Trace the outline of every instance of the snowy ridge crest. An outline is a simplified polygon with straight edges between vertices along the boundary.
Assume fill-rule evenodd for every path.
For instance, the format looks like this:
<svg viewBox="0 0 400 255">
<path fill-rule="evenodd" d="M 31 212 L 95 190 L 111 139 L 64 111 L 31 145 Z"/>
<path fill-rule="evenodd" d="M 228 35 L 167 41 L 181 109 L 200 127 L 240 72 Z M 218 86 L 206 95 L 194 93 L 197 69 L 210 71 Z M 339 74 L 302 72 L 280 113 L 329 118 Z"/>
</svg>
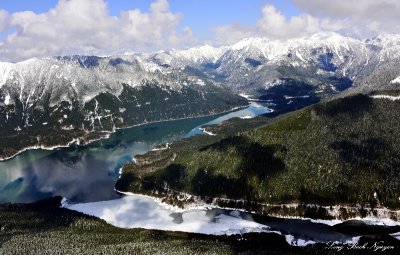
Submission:
<svg viewBox="0 0 400 255">
<path fill-rule="evenodd" d="M 282 68 L 295 68 L 304 70 L 302 76 L 329 76 L 346 77 L 358 85 L 366 84 L 365 77 L 370 80 L 383 75 L 389 78 L 388 82 L 397 83 L 400 72 L 397 62 L 400 58 L 400 35 L 382 35 L 366 40 L 361 40 L 343 36 L 335 33 L 321 33 L 308 37 L 286 40 L 273 40 L 255 37 L 244 39 L 232 45 L 219 47 L 208 45 L 182 50 L 172 50 L 153 53 L 138 53 L 103 57 L 93 56 L 70 56 L 39 59 L 35 58 L 17 63 L 8 63 L 0 62 L 0 104 L 12 103 L 16 97 L 27 104 L 36 97 L 40 97 L 50 90 L 52 94 L 52 104 L 64 100 L 77 99 L 83 103 L 103 92 L 108 92 L 118 96 L 121 92 L 124 83 L 132 87 L 140 86 L 144 80 L 156 81 L 175 90 L 179 90 L 184 86 L 191 84 L 204 85 L 207 80 L 217 84 L 224 84 L 243 93 L 252 92 L 247 90 L 263 88 L 282 78 Z"/>
</svg>

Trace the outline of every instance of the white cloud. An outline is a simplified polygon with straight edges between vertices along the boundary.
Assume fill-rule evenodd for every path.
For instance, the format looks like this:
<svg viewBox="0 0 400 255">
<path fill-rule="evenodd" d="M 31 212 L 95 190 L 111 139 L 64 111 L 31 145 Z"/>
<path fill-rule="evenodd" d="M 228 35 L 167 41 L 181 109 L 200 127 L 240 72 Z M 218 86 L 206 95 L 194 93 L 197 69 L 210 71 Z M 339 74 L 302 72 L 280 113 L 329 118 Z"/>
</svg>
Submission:
<svg viewBox="0 0 400 255">
<path fill-rule="evenodd" d="M 228 42 L 232 41 L 231 39 L 236 40 L 251 36 L 264 36 L 273 39 L 284 39 L 305 36 L 314 34 L 325 30 L 334 31 L 340 30 L 343 27 L 334 23 L 327 19 L 321 19 L 307 14 L 303 14 L 287 19 L 283 13 L 278 10 L 272 5 L 266 3 L 261 10 L 262 15 L 255 27 L 245 27 L 238 24 L 221 26 L 214 29 L 216 40 L 219 42 L 224 39 Z"/>
<path fill-rule="evenodd" d="M 38 14 L 31 12 L 19 12 L 10 14 L 10 21 L 7 27 L 16 29 L 15 33 L 5 38 L 0 44 L 0 60 L 16 61 L 32 57 L 37 57 L 70 54 L 106 54 L 121 53 L 129 51 L 146 51 L 172 47 L 177 47 L 194 41 L 194 37 L 189 28 L 184 28 L 182 32 L 177 30 L 183 17 L 182 14 L 170 12 L 168 0 L 157 0 L 151 4 L 149 12 L 143 12 L 138 9 L 121 12 L 119 16 L 109 16 L 107 4 L 104 0 L 60 0 L 57 5 L 46 13 Z M 0 21 L 4 14 L 0 13 Z"/>
<path fill-rule="evenodd" d="M 368 20 L 383 19 L 398 18 L 400 10 L 400 2 L 397 0 L 359 0 L 355 1 L 343 0 L 330 1 L 320 0 L 292 0 L 294 4 L 302 9 L 307 12 L 314 15 L 323 14 L 332 17 L 337 17 L 341 18 L 350 17 L 356 17 Z"/>
<path fill-rule="evenodd" d="M 304 11 L 315 16 L 321 16 L 328 17 L 335 22 L 340 22 L 344 23 L 343 29 L 353 32 L 361 36 L 367 36 L 380 33 L 398 33 L 400 28 L 400 1 L 396 0 L 359 0 L 355 1 L 343 0 L 330 1 L 320 0 L 292 0 L 294 4 Z"/>
<path fill-rule="evenodd" d="M 320 20 L 312 16 L 304 14 L 298 16 L 294 16 L 287 20 L 283 13 L 277 10 L 274 6 L 270 5 L 265 5 L 262 9 L 262 17 L 257 23 L 257 29 L 259 33 L 270 37 L 279 39 L 302 36 L 309 34 L 313 34 L 320 31 L 321 27 Z"/>
<path fill-rule="evenodd" d="M 8 24 L 8 15 L 7 11 L 0 9 L 0 32 L 4 31 L 7 28 Z"/>
<path fill-rule="evenodd" d="M 234 43 L 244 38 L 249 37 L 254 35 L 254 32 L 252 28 L 243 26 L 240 24 L 236 24 L 232 25 L 226 25 L 217 27 L 213 29 L 213 32 L 215 36 L 213 39 L 214 42 L 210 42 L 218 45 L 225 45 L 229 44 Z"/>
<path fill-rule="evenodd" d="M 256 26 L 252 27 L 245 27 L 239 24 L 221 26 L 214 29 L 216 41 L 221 44 L 224 39 L 228 43 L 232 42 L 232 38 L 239 39 L 251 36 L 264 36 L 273 39 L 283 39 L 307 36 L 320 32 L 338 32 L 349 36 L 360 37 L 364 38 L 383 33 L 399 33 L 400 29 L 400 1 L 396 0 L 361 0 L 357 1 L 341 0 L 334 1 L 318 0 L 292 0 L 295 5 L 305 12 L 288 18 L 279 10 L 275 6 L 268 4 L 264 5 L 261 10 L 261 17 L 257 22 Z"/>
</svg>

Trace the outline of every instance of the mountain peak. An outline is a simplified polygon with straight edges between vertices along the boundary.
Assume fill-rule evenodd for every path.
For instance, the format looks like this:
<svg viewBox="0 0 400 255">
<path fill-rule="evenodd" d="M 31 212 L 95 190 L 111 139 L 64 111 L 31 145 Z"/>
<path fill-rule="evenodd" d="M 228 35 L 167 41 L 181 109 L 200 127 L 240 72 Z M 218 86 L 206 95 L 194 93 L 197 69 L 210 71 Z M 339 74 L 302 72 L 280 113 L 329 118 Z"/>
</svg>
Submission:
<svg viewBox="0 0 400 255">
<path fill-rule="evenodd" d="M 267 38 L 263 37 L 249 37 L 244 39 L 232 45 L 231 48 L 234 50 L 240 50 L 244 48 L 252 46 L 252 47 L 261 48 L 267 43 L 271 41 Z"/>
<path fill-rule="evenodd" d="M 228 47 L 219 47 L 219 48 L 212 46 L 208 44 L 207 44 L 200 46 L 191 48 L 186 50 L 174 51 L 173 54 L 178 57 L 188 59 L 192 61 L 196 62 L 200 60 L 205 60 L 214 62 L 220 58 L 223 53 L 227 48 Z"/>
</svg>

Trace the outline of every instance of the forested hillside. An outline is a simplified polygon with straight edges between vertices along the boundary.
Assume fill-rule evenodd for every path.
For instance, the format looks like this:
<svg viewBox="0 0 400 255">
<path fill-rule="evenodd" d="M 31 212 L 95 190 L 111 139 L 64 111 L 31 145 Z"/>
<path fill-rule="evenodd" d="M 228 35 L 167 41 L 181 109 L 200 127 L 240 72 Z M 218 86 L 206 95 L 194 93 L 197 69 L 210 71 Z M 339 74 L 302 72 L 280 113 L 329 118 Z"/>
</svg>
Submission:
<svg viewBox="0 0 400 255">
<path fill-rule="evenodd" d="M 201 87 L 201 86 L 184 87 L 179 91 L 160 84 L 155 81 L 147 81 L 140 86 L 133 88 L 127 85 L 123 85 L 123 89 L 119 97 L 107 92 L 101 93 L 82 105 L 77 101 L 69 102 L 65 101 L 51 106 L 50 99 L 51 94 L 47 94 L 31 107 L 25 107 L 19 99 L 15 98 L 15 105 L 0 106 L 0 138 L 2 142 L 0 146 L 0 159 L 15 155 L 19 151 L 31 146 L 42 147 L 47 147 L 65 145 L 75 139 L 83 143 L 89 140 L 101 137 L 117 128 L 124 128 L 144 123 L 214 114 L 230 110 L 235 107 L 247 105 L 246 100 L 231 93 L 227 93 L 224 89 L 214 86 Z"/>
<path fill-rule="evenodd" d="M 137 163 L 124 166 L 121 177 L 116 185 L 117 190 L 152 194 L 170 189 L 202 196 L 242 199 L 266 203 L 284 203 L 293 202 L 327 204 L 343 204 L 377 206 L 381 205 L 393 208 L 400 208 L 400 121 L 400 100 L 393 100 L 399 95 L 399 91 L 378 92 L 395 98 L 382 98 L 361 94 L 315 105 L 301 110 L 278 117 L 261 126 L 241 133 L 223 132 L 215 136 L 198 136 L 172 144 L 167 150 L 155 151 L 136 157 Z"/>
</svg>

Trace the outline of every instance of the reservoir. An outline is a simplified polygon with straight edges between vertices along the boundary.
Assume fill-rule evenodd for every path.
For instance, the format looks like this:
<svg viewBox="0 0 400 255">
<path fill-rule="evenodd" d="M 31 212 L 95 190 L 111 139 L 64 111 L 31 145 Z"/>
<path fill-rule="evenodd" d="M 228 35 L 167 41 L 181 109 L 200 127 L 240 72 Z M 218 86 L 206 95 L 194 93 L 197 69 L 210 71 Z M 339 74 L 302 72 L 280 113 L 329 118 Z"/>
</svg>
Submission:
<svg viewBox="0 0 400 255">
<path fill-rule="evenodd" d="M 31 202 L 59 195 L 65 197 L 70 201 L 77 202 L 90 202 L 114 199 L 120 197 L 114 190 L 114 185 L 119 175 L 119 169 L 126 163 L 132 160 L 135 155 L 145 153 L 159 144 L 176 141 L 182 138 L 197 135 L 205 135 L 199 127 L 206 124 L 217 124 L 225 120 L 235 117 L 242 117 L 247 118 L 271 112 L 269 108 L 264 104 L 252 102 L 248 107 L 219 115 L 179 120 L 167 121 L 142 125 L 126 129 L 121 129 L 112 134 L 106 139 L 96 141 L 86 145 L 73 145 L 67 148 L 60 148 L 52 151 L 39 149 L 29 150 L 24 152 L 9 160 L 0 163 L 0 203 L 9 202 Z"/>
</svg>

